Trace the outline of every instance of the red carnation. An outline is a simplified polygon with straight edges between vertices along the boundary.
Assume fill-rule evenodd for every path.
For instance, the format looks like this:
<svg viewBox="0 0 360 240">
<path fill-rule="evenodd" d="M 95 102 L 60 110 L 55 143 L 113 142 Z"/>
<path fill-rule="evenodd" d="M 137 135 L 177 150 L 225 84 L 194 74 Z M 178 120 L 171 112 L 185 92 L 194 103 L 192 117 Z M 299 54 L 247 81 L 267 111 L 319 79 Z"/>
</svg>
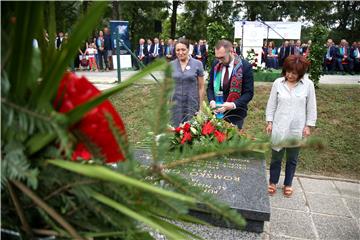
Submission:
<svg viewBox="0 0 360 240">
<path fill-rule="evenodd" d="M 215 130 L 214 135 L 217 139 L 219 143 L 221 143 L 226 139 L 226 135 L 224 133 L 217 130 Z"/>
<path fill-rule="evenodd" d="M 177 127 L 176 129 L 175 127 L 175 132 L 177 133 L 181 133 L 180 132 L 182 129 L 179 127 Z"/>
<path fill-rule="evenodd" d="M 191 141 L 192 140 L 191 133 L 189 132 L 184 132 L 183 139 L 182 137 L 181 144 L 183 144 L 188 141 Z"/>
<path fill-rule="evenodd" d="M 202 135 L 206 135 L 205 136 L 210 134 L 213 133 L 215 129 L 213 125 L 212 125 L 210 121 L 208 121 L 203 125 L 202 130 Z"/>
<path fill-rule="evenodd" d="M 189 132 L 190 130 L 191 125 L 189 123 L 185 123 L 183 127 L 183 128 L 185 132 Z"/>
<path fill-rule="evenodd" d="M 100 149 L 102 154 L 105 158 L 107 163 L 112 163 L 125 160 L 117 141 L 113 135 L 108 121 L 106 117 L 107 115 L 112 117 L 115 126 L 121 135 L 126 136 L 125 128 L 121 118 L 108 99 L 85 114 L 82 119 L 70 129 L 77 129 Z M 77 106 L 88 101 L 101 93 L 100 91 L 84 77 L 78 77 L 72 73 L 66 73 L 61 81 L 54 104 L 55 108 L 61 113 L 65 113 L 71 110 Z"/>
<path fill-rule="evenodd" d="M 74 151 L 72 155 L 72 160 L 78 160 L 80 158 L 86 160 L 90 160 L 92 158 L 91 153 L 87 150 L 86 146 L 82 143 L 78 143 L 76 146 Z"/>
</svg>

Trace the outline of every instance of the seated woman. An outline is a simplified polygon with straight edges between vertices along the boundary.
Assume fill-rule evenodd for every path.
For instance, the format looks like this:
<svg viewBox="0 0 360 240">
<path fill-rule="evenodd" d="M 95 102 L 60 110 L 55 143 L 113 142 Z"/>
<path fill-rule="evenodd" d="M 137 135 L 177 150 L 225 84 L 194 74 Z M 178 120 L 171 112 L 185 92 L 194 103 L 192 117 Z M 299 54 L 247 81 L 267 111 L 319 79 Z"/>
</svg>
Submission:
<svg viewBox="0 0 360 240">
<path fill-rule="evenodd" d="M 277 49 L 273 41 L 270 41 L 267 50 L 267 54 L 266 65 L 268 68 L 272 68 L 277 69 L 278 67 L 278 54 Z"/>
</svg>

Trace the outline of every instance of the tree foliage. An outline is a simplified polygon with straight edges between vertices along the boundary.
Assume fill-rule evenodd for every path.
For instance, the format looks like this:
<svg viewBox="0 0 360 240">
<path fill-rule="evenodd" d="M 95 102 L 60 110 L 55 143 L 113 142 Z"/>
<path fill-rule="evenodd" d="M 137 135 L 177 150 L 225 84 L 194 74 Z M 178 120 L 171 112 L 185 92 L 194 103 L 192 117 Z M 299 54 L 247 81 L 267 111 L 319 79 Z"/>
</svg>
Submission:
<svg viewBox="0 0 360 240">
<path fill-rule="evenodd" d="M 323 57 L 326 51 L 326 46 L 325 48 L 324 43 L 328 34 L 328 29 L 325 27 L 321 25 L 316 25 L 312 30 L 311 34 L 311 38 L 312 42 L 310 48 L 310 52 L 308 57 L 311 64 L 309 78 L 313 81 L 316 88 L 318 88 L 318 86 L 320 79 L 321 75 L 323 75 Z"/>
</svg>

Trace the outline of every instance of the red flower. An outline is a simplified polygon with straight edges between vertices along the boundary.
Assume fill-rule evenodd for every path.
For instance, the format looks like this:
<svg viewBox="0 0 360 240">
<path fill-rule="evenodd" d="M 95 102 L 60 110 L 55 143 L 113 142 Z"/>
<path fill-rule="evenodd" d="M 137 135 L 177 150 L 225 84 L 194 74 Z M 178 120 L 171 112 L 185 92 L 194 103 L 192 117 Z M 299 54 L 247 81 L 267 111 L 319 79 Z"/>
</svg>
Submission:
<svg viewBox="0 0 360 240">
<path fill-rule="evenodd" d="M 179 132 L 183 129 L 179 127 L 177 127 L 176 129 L 175 127 L 175 132 L 177 133 L 181 133 Z"/>
<path fill-rule="evenodd" d="M 82 143 L 78 143 L 76 146 L 74 151 L 72 155 L 72 160 L 78 160 L 80 158 L 86 160 L 90 160 L 92 158 L 91 153 L 87 150 L 86 146 Z"/>
<path fill-rule="evenodd" d="M 183 139 L 182 137 L 181 144 L 183 144 L 188 141 L 191 141 L 192 140 L 191 133 L 189 132 L 184 132 Z"/>
<path fill-rule="evenodd" d="M 189 132 L 190 130 L 191 125 L 189 123 L 185 123 L 183 127 L 183 129 L 185 132 Z"/>
<path fill-rule="evenodd" d="M 222 143 L 224 140 L 225 142 L 226 136 L 224 133 L 217 130 L 215 130 L 214 135 L 217 139 L 219 143 Z"/>
<path fill-rule="evenodd" d="M 210 134 L 213 133 L 215 129 L 213 125 L 212 125 L 210 121 L 208 121 L 203 125 L 202 130 L 202 135 L 206 135 L 205 136 Z"/>
<path fill-rule="evenodd" d="M 111 116 L 114 124 L 121 135 L 126 136 L 125 128 L 121 118 L 108 99 L 95 108 L 85 114 L 81 120 L 70 128 L 73 129 L 77 129 L 99 148 L 107 163 L 112 163 L 125 160 L 124 156 L 113 134 L 106 116 Z M 79 78 L 74 73 L 66 73 L 61 81 L 54 104 L 55 108 L 61 113 L 65 113 L 71 110 L 77 106 L 88 101 L 101 93 L 101 92 L 84 77 Z"/>
</svg>

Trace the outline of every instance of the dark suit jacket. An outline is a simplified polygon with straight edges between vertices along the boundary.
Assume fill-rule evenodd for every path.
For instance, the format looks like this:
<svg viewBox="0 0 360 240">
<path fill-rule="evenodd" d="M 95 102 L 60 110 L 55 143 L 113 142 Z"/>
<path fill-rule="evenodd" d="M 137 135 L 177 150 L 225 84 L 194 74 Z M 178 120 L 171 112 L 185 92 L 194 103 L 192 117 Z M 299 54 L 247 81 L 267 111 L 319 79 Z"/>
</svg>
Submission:
<svg viewBox="0 0 360 240">
<path fill-rule="evenodd" d="M 143 46 L 143 54 L 146 56 L 148 56 L 149 53 L 148 52 L 147 46 L 145 43 Z M 136 56 L 139 56 L 140 52 L 140 46 L 139 44 L 135 52 Z"/>
<path fill-rule="evenodd" d="M 198 45 L 195 45 L 194 48 L 194 53 L 195 57 L 197 55 L 201 55 L 203 59 L 206 55 L 206 47 L 205 45 L 201 45 L 200 47 L 200 51 L 199 53 Z"/>
<path fill-rule="evenodd" d="M 336 54 L 337 58 L 342 58 L 340 59 L 344 58 L 344 54 L 341 54 L 340 49 L 341 48 L 343 47 L 339 46 L 336 50 Z M 351 55 L 350 49 L 349 47 L 345 47 L 346 51 L 347 58 L 350 58 L 350 53 Z"/>
<path fill-rule="evenodd" d="M 278 55 L 279 59 L 283 60 L 287 58 L 289 55 L 294 54 L 294 46 L 289 46 L 287 47 L 281 47 Z"/>
<path fill-rule="evenodd" d="M 240 56 L 241 52 L 241 50 L 239 46 L 235 48 L 235 51 L 238 56 Z"/>
<path fill-rule="evenodd" d="M 330 57 L 335 58 L 337 54 L 337 50 L 335 46 L 331 46 L 330 48 L 330 52 L 329 53 Z M 326 58 L 327 53 L 328 49 L 327 47 L 327 50 L 326 50 L 324 58 Z"/>
<path fill-rule="evenodd" d="M 163 48 L 161 44 L 159 42 L 158 46 L 159 50 L 158 48 L 158 57 L 162 57 L 163 55 Z M 149 55 L 154 54 L 155 48 L 155 44 L 152 44 L 151 47 Z"/>
<path fill-rule="evenodd" d="M 241 118 L 245 118 L 247 114 L 247 106 L 253 97 L 254 93 L 254 84 L 252 68 L 251 64 L 247 60 L 242 59 L 243 66 L 243 79 L 240 98 L 235 101 L 236 109 L 224 113 L 228 116 L 233 115 L 237 116 Z M 215 61 L 212 67 L 209 75 L 210 77 L 208 84 L 207 90 L 207 94 L 209 102 L 215 100 L 214 87 L 214 68 L 218 61 Z M 229 89 L 223 89 L 224 103 L 229 95 Z"/>
</svg>

